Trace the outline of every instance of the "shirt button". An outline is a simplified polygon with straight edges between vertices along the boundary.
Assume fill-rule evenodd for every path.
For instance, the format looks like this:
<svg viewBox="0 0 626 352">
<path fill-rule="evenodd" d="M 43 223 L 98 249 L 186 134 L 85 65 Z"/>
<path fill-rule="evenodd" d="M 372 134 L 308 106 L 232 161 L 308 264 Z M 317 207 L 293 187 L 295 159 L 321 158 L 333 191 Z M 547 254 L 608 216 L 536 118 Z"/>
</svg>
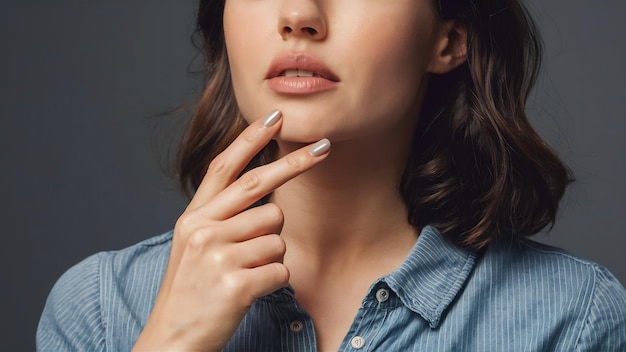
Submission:
<svg viewBox="0 0 626 352">
<path fill-rule="evenodd" d="M 293 333 L 299 333 L 303 330 L 304 326 L 304 325 L 302 322 L 298 321 L 294 321 L 290 323 L 290 328 Z"/>
<path fill-rule="evenodd" d="M 356 349 L 360 349 L 364 347 L 365 343 L 365 339 L 359 336 L 357 336 L 352 338 L 351 343 L 352 347 Z"/>
<path fill-rule="evenodd" d="M 382 303 L 388 300 L 390 296 L 388 290 L 384 288 L 380 288 L 376 293 L 376 297 L 379 302 Z"/>
</svg>

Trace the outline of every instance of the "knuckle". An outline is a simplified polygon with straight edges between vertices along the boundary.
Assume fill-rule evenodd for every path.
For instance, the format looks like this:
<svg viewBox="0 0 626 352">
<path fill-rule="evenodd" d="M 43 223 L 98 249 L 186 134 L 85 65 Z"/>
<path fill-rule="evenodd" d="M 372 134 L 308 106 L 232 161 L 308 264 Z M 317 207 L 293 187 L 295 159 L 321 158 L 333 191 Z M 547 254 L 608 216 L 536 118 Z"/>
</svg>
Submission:
<svg viewBox="0 0 626 352">
<path fill-rule="evenodd" d="M 229 261 L 229 257 L 227 253 L 223 251 L 215 251 L 211 253 L 210 258 L 211 264 L 217 268 L 221 267 L 225 267 Z"/>
<path fill-rule="evenodd" d="M 244 140 L 251 143 L 258 139 L 257 138 L 260 132 L 260 129 L 255 128 L 253 129 L 244 130 L 243 135 Z"/>
<path fill-rule="evenodd" d="M 241 277 L 232 273 L 228 273 L 223 276 L 222 279 L 224 286 L 225 294 L 226 294 L 232 297 L 239 297 L 247 291 L 246 286 Z"/>
<path fill-rule="evenodd" d="M 180 233 L 183 237 L 185 241 L 185 245 L 187 249 L 194 253 L 202 252 L 209 246 L 214 243 L 217 236 L 216 232 L 213 228 L 205 227 L 206 228 L 197 229 L 190 231 L 181 231 Z"/>
<path fill-rule="evenodd" d="M 298 155 L 287 155 L 285 158 L 286 162 L 289 166 L 292 169 L 296 171 L 300 171 L 303 169 L 304 165 L 304 161 L 302 157 Z"/>
<path fill-rule="evenodd" d="M 222 154 L 220 154 L 214 158 L 210 163 L 207 170 L 207 174 L 210 175 L 217 175 L 223 173 L 226 168 L 226 162 L 227 158 Z"/>
<path fill-rule="evenodd" d="M 239 178 L 237 182 L 244 191 L 250 191 L 255 189 L 260 183 L 260 178 L 258 174 L 258 173 L 253 170 L 243 175 Z"/>
<path fill-rule="evenodd" d="M 286 244 L 284 240 L 281 236 L 277 235 L 269 235 L 272 237 L 273 245 L 275 249 L 277 254 L 281 255 L 281 256 L 285 254 L 286 250 Z"/>
<path fill-rule="evenodd" d="M 284 214 L 281 208 L 275 204 L 273 203 L 268 203 L 264 206 L 266 206 L 268 214 L 268 216 L 272 223 L 278 224 L 282 224 L 284 221 Z"/>
<path fill-rule="evenodd" d="M 281 284 L 285 284 L 289 282 L 290 273 L 286 266 L 285 265 L 278 263 L 274 263 L 276 264 L 272 266 L 273 268 L 273 276 L 277 283 Z"/>
<path fill-rule="evenodd" d="M 192 231 L 193 227 L 193 225 L 195 222 L 193 218 L 189 213 L 185 212 L 177 219 L 175 226 L 175 232 L 180 234 L 184 236 Z"/>
<path fill-rule="evenodd" d="M 205 235 L 197 231 L 192 233 L 188 236 L 186 243 L 187 248 L 193 252 L 197 252 L 203 250 L 207 244 L 208 241 L 206 236 Z"/>
</svg>

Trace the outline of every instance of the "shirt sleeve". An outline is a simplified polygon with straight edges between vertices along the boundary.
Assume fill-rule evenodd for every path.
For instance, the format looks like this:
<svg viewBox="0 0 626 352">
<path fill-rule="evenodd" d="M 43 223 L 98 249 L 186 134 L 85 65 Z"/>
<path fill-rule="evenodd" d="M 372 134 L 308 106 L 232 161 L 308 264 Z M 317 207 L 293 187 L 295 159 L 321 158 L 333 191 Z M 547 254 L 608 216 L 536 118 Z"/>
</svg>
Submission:
<svg viewBox="0 0 626 352">
<path fill-rule="evenodd" d="M 102 254 L 96 254 L 84 260 L 67 271 L 57 282 L 49 295 L 38 326 L 36 339 L 37 351 L 105 351 L 105 328 L 102 321 L 100 293 L 100 262 Z"/>
<path fill-rule="evenodd" d="M 589 307 L 585 324 L 577 345 L 577 351 L 619 351 L 626 352 L 626 291 L 616 278 L 606 269 L 597 266 L 595 274 L 595 279 L 594 296 Z"/>
</svg>

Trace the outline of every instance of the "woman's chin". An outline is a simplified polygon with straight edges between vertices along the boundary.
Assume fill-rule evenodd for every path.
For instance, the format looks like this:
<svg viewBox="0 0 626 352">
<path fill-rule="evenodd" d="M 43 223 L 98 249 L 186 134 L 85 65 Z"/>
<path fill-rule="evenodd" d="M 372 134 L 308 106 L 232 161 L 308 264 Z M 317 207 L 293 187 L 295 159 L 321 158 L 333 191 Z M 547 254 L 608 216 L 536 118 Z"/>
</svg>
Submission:
<svg viewBox="0 0 626 352">
<path fill-rule="evenodd" d="M 289 143 L 294 144 L 308 144 L 316 142 L 324 138 L 327 138 L 332 140 L 331 137 L 325 135 L 319 131 L 301 131 L 303 130 L 293 131 L 281 129 L 280 133 L 274 138 L 279 142 Z"/>
<path fill-rule="evenodd" d="M 354 121 L 349 114 L 338 112 L 332 113 L 326 109 L 319 108 L 315 110 L 306 106 L 298 106 L 298 108 L 283 105 L 278 108 L 283 113 L 282 127 L 274 139 L 280 142 L 306 144 L 313 143 L 325 138 L 329 139 L 332 142 L 346 141 L 352 139 L 358 139 L 375 133 L 376 129 L 371 125 L 376 125 L 366 121 Z M 250 123 L 253 121 L 244 112 L 243 117 Z M 385 123 L 379 123 L 377 125 L 381 125 Z"/>
</svg>

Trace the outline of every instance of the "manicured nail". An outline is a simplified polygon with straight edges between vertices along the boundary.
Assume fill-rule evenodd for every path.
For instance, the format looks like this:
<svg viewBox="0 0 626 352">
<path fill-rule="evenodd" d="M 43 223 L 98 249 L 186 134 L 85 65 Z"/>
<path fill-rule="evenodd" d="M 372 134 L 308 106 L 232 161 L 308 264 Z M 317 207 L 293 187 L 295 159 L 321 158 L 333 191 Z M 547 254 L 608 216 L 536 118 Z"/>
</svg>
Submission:
<svg viewBox="0 0 626 352">
<path fill-rule="evenodd" d="M 266 117 L 264 119 L 262 123 L 264 127 L 270 127 L 276 124 L 280 118 L 281 118 L 282 114 L 279 110 L 274 110 Z"/>
<path fill-rule="evenodd" d="M 325 138 L 319 141 L 312 145 L 309 149 L 309 153 L 313 156 L 320 156 L 326 153 L 330 150 L 331 144 L 329 140 Z"/>
</svg>

